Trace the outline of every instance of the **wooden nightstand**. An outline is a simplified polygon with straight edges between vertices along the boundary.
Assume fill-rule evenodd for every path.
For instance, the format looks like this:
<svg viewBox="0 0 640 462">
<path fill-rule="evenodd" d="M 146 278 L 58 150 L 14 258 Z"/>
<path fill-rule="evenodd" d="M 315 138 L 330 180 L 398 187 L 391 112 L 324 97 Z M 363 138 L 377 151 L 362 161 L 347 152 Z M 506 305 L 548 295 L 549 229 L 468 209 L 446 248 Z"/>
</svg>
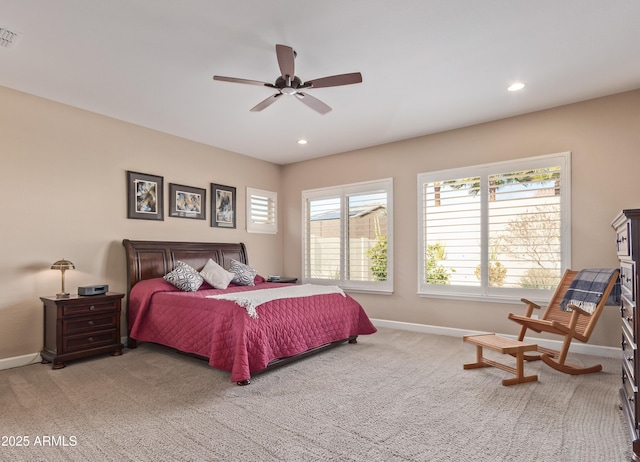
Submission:
<svg viewBox="0 0 640 462">
<path fill-rule="evenodd" d="M 40 297 L 44 304 L 44 348 L 41 353 L 44 363 L 53 362 L 52 369 L 59 369 L 65 367 L 66 361 L 110 352 L 113 356 L 122 354 L 123 345 L 120 341 L 120 322 L 122 293 L 109 292 L 103 295 L 87 296 L 72 295 L 67 298 L 58 298 L 54 296 Z"/>
</svg>

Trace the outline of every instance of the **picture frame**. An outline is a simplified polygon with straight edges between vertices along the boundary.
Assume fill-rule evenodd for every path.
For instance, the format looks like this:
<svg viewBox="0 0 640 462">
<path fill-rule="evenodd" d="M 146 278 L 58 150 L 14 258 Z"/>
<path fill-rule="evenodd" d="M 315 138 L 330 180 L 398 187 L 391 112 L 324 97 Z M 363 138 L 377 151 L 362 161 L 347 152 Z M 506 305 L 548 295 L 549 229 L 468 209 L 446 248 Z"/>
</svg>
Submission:
<svg viewBox="0 0 640 462">
<path fill-rule="evenodd" d="M 188 186 L 173 183 L 169 183 L 169 216 L 173 217 L 197 219 L 204 220 L 206 211 L 206 189 Z"/>
<path fill-rule="evenodd" d="M 132 219 L 138 219 L 164 221 L 164 203 L 163 199 L 164 185 L 164 178 L 161 176 L 131 171 L 127 171 L 127 218 Z"/>
<path fill-rule="evenodd" d="M 236 188 L 234 187 L 211 183 L 211 227 L 236 229 Z"/>
</svg>

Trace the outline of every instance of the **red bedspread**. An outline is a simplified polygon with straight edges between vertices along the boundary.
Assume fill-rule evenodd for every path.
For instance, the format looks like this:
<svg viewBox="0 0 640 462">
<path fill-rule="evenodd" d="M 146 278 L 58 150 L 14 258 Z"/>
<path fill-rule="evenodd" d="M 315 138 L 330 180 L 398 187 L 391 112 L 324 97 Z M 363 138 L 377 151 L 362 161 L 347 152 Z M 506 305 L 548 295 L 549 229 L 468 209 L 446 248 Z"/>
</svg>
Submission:
<svg viewBox="0 0 640 462">
<path fill-rule="evenodd" d="M 351 336 L 371 334 L 377 331 L 359 303 L 349 296 L 344 297 L 340 294 L 330 294 L 274 300 L 257 306 L 258 319 L 251 318 L 244 308 L 231 301 L 205 298 L 209 295 L 284 286 L 276 283 L 259 283 L 254 286 L 230 286 L 225 290 L 212 289 L 206 283 L 196 292 L 183 292 L 161 278 L 139 281 L 131 291 L 128 305 L 130 334 L 133 339 L 157 343 L 209 358 L 209 365 L 231 373 L 231 380 L 237 382 L 251 379 L 251 373 L 264 369 L 271 360 L 295 355 L 328 343 L 345 339 Z"/>
</svg>

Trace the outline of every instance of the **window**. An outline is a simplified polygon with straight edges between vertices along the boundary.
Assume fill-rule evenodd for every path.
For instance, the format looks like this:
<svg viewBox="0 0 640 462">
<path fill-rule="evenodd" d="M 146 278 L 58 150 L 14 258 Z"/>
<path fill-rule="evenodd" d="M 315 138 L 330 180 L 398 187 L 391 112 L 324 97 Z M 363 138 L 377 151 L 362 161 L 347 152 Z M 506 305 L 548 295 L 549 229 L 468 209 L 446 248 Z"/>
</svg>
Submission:
<svg viewBox="0 0 640 462">
<path fill-rule="evenodd" d="M 393 259 L 392 218 L 392 195 L 393 183 L 390 179 L 346 185 L 335 187 L 303 191 L 303 283 L 334 284 L 348 290 L 392 293 L 393 288 L 392 263 Z"/>
<path fill-rule="evenodd" d="M 262 233 L 277 234 L 277 193 L 247 187 L 246 198 L 246 208 L 247 212 L 246 223 L 247 232 L 256 233 Z"/>
<path fill-rule="evenodd" d="M 570 264 L 570 152 L 424 174 L 418 174 L 419 232 L 419 294 L 454 297 L 518 299 L 522 297 L 545 299 L 557 285 L 564 271 Z"/>
</svg>

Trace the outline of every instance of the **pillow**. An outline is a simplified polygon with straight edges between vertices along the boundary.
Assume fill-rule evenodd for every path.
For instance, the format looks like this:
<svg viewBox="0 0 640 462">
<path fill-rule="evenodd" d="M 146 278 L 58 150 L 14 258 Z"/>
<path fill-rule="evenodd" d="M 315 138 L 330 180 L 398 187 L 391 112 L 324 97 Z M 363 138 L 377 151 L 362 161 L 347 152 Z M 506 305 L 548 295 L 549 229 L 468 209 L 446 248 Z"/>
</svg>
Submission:
<svg viewBox="0 0 640 462">
<path fill-rule="evenodd" d="M 230 271 L 235 275 L 231 281 L 231 282 L 238 285 L 250 286 L 254 286 L 255 284 L 254 280 L 256 276 L 257 271 L 249 266 L 235 260 L 231 258 L 230 267 Z"/>
<path fill-rule="evenodd" d="M 204 280 L 213 287 L 217 289 L 226 289 L 233 278 L 234 278 L 235 274 L 225 270 L 224 268 L 211 259 L 210 258 L 200 273 L 200 274 Z"/>
<path fill-rule="evenodd" d="M 164 279 L 172 284 L 176 287 L 186 292 L 194 292 L 199 289 L 203 282 L 202 276 L 191 266 L 181 261 L 177 261 L 175 269 L 164 276 Z"/>
</svg>

